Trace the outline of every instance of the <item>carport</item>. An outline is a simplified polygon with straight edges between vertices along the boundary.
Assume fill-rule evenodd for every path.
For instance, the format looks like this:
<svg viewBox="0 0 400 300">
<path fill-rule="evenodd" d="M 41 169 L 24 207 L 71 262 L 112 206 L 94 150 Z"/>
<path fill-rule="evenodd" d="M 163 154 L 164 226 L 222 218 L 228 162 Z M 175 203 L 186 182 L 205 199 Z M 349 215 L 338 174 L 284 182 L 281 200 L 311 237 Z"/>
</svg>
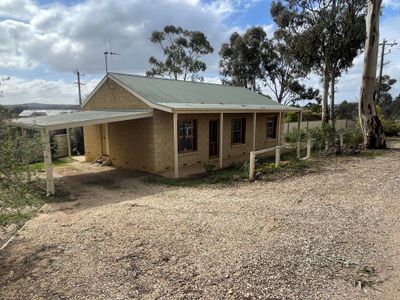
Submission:
<svg viewBox="0 0 400 300">
<path fill-rule="evenodd" d="M 104 124 L 151 117 L 153 116 L 153 110 L 96 110 L 94 111 L 82 111 L 73 113 L 50 116 L 44 116 L 24 118 L 20 118 L 12 120 L 11 125 L 22 128 L 40 131 L 42 140 L 44 160 L 46 176 L 46 185 L 47 195 L 51 195 L 55 193 L 55 189 L 52 166 L 52 160 L 50 144 L 50 138 L 49 133 L 54 130 L 65 129 L 94 125 Z"/>
</svg>

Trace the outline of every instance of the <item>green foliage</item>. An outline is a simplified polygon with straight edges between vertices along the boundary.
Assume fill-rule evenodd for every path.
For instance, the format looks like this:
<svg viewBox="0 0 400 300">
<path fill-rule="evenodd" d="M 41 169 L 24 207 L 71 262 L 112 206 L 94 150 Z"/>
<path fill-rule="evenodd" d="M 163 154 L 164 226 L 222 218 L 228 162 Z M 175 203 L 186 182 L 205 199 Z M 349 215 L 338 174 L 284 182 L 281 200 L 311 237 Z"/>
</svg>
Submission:
<svg viewBox="0 0 400 300">
<path fill-rule="evenodd" d="M 291 143 L 295 143 L 299 141 L 299 130 L 296 128 L 290 132 L 283 135 L 285 142 Z M 300 133 L 300 139 L 303 140 L 306 136 L 306 134 L 304 130 L 301 130 Z"/>
<path fill-rule="evenodd" d="M 400 121 L 392 120 L 391 121 L 387 121 L 383 122 L 383 127 L 385 135 L 386 136 L 399 136 L 400 134 Z"/>
<path fill-rule="evenodd" d="M 215 170 L 216 166 L 215 164 L 211 162 L 208 162 L 203 165 L 204 170 L 208 173 L 211 173 Z"/>
<path fill-rule="evenodd" d="M 265 76 L 265 70 L 271 67 L 270 63 L 272 60 L 272 42 L 268 39 L 266 34 L 262 27 L 251 27 L 242 35 L 236 32 L 231 35 L 228 43 L 224 43 L 221 47 L 219 54 L 221 58 L 219 63 L 220 73 L 223 77 L 222 82 L 226 84 L 245 87 L 257 92 L 260 88 L 257 84 L 257 80 L 263 80 Z"/>
<path fill-rule="evenodd" d="M 298 79 L 305 77 L 307 73 L 303 71 L 302 67 L 294 57 L 286 41 L 286 37 L 281 36 L 269 39 L 266 33 L 262 27 L 251 27 L 242 35 L 236 32 L 232 34 L 228 42 L 223 44 L 219 53 L 221 58 L 219 63 L 220 73 L 223 77 L 223 83 L 248 88 L 254 91 L 261 91 L 260 83 L 269 88 L 273 94 L 277 102 L 287 105 L 292 104 L 300 100 L 317 100 L 319 97 L 319 90 L 315 90 L 300 83 Z"/>
<path fill-rule="evenodd" d="M 153 31 L 149 41 L 155 44 L 159 45 L 163 52 L 164 56 L 164 60 L 159 60 L 152 56 L 149 58 L 149 62 L 152 68 L 146 72 L 146 76 L 169 76 L 176 80 L 181 76 L 186 81 L 190 75 L 191 76 L 191 80 L 202 79 L 198 74 L 202 71 L 206 71 L 206 65 L 203 61 L 199 60 L 200 57 L 213 52 L 213 49 L 203 32 L 197 31 L 191 31 L 171 25 L 168 25 L 164 27 L 163 31 Z"/>
<path fill-rule="evenodd" d="M 351 128 L 341 129 L 337 131 L 338 136 L 339 135 L 343 135 L 343 140 L 344 144 L 348 147 L 355 148 L 359 146 L 359 145 L 363 143 L 363 136 L 361 131 L 359 127 L 355 127 L 357 128 Z"/>
<path fill-rule="evenodd" d="M 337 119 L 345 119 L 354 120 L 357 118 L 358 114 L 358 103 L 352 103 L 345 101 L 344 101 L 338 105 L 335 110 L 335 115 Z"/>
<path fill-rule="evenodd" d="M 71 145 L 71 149 L 72 155 L 83 155 L 85 152 L 84 147 L 84 143 L 83 128 L 81 127 L 76 127 L 78 128 L 74 128 L 70 129 Z"/>
<path fill-rule="evenodd" d="M 321 151 L 325 149 L 326 143 L 330 143 L 331 142 L 332 132 L 332 128 L 331 126 L 327 124 L 323 124 L 322 127 L 318 127 L 316 128 L 310 129 L 308 133 L 309 133 L 310 137 L 314 140 L 313 145 L 316 150 Z"/>
<path fill-rule="evenodd" d="M 287 113 L 286 113 L 283 119 L 284 124 L 285 123 L 296 122 L 298 121 L 298 113 L 294 112 L 289 112 Z"/>
</svg>

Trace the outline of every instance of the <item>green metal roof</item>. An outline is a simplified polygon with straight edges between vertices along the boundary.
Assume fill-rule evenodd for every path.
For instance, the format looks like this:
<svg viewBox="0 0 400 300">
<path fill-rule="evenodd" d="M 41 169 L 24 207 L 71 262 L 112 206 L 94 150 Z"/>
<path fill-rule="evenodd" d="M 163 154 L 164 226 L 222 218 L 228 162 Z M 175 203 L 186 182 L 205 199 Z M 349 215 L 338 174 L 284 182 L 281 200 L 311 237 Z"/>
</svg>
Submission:
<svg viewBox="0 0 400 300">
<path fill-rule="evenodd" d="M 245 88 L 216 84 L 166 79 L 127 74 L 113 73 L 109 73 L 108 76 L 137 94 L 154 104 L 170 108 L 183 110 L 187 109 L 198 110 L 260 110 L 283 111 L 298 111 L 298 108 L 284 106 L 274 101 L 269 97 L 251 91 Z"/>
<path fill-rule="evenodd" d="M 122 110 L 96 110 L 94 111 L 84 111 L 48 116 L 40 116 L 36 117 L 20 118 L 12 120 L 10 124 L 21 127 L 36 129 L 42 129 L 53 130 L 78 127 L 83 126 L 100 124 L 105 123 L 109 123 L 144 118 L 153 116 L 152 110 L 128 110 L 130 111 Z"/>
</svg>

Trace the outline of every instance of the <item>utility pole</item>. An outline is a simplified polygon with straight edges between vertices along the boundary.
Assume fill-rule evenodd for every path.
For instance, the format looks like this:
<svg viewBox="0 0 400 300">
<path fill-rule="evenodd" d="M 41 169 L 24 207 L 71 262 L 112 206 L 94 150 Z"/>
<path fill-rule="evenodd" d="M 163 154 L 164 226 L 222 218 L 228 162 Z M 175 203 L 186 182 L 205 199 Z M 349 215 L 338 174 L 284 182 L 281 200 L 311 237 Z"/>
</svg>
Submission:
<svg viewBox="0 0 400 300">
<path fill-rule="evenodd" d="M 380 65 L 379 78 L 378 85 L 378 89 L 375 102 L 376 101 L 377 103 L 380 99 L 381 93 L 381 88 L 383 72 L 383 68 L 386 63 L 385 64 L 384 59 L 385 55 L 391 53 L 391 51 L 390 49 L 388 53 L 385 53 L 385 47 L 387 46 L 392 47 L 398 44 L 395 41 L 391 43 L 389 43 L 385 38 L 382 43 L 379 43 L 379 46 L 382 46 L 381 52 Z"/>
<path fill-rule="evenodd" d="M 81 90 L 81 85 L 85 85 L 83 82 L 82 84 L 80 79 L 81 75 L 82 77 L 86 75 L 81 73 L 76 69 L 73 73 L 77 75 L 77 81 L 74 83 L 78 85 L 79 104 L 80 105 L 82 105 Z"/>
</svg>

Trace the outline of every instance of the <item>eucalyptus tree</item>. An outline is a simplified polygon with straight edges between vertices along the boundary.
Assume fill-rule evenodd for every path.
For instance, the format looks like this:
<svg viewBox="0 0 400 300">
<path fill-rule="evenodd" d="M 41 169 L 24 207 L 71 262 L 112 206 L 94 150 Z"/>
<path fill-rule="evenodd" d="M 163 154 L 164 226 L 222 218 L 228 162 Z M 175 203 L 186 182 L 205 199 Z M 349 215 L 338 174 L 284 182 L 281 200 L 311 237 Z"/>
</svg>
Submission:
<svg viewBox="0 0 400 300">
<path fill-rule="evenodd" d="M 259 81 L 264 79 L 266 70 L 272 66 L 267 62 L 272 61 L 272 44 L 262 27 L 251 27 L 242 35 L 236 32 L 234 32 L 230 37 L 229 42 L 222 44 L 219 54 L 220 58 L 219 66 L 223 84 L 226 84 L 240 86 L 256 91 L 260 91 Z"/>
<path fill-rule="evenodd" d="M 379 22 L 382 0 L 368 0 L 368 11 L 366 19 L 366 28 L 367 32 L 365 45 L 364 58 L 364 65 L 362 75 L 362 80 L 360 92 L 359 109 L 359 119 L 364 141 L 364 146 L 371 149 L 378 148 L 386 148 L 386 142 L 383 127 L 377 113 L 375 102 L 377 89 L 376 88 L 376 81 L 377 59 L 379 40 Z"/>
<path fill-rule="evenodd" d="M 328 107 L 329 87 L 331 86 L 332 105 L 334 101 L 334 86 L 336 78 L 340 76 L 343 71 L 347 71 L 353 64 L 353 60 L 359 53 L 362 48 L 365 37 L 365 25 L 364 21 L 365 9 L 365 0 L 274 0 L 271 6 L 271 15 L 278 26 L 277 34 L 291 36 L 289 47 L 298 61 L 302 64 L 303 70 L 317 72 L 322 78 L 323 85 L 322 108 L 322 123 L 329 123 Z"/>
<path fill-rule="evenodd" d="M 236 32 L 232 34 L 228 42 L 223 44 L 220 51 L 220 73 L 222 76 L 222 83 L 227 84 L 241 86 L 260 92 L 262 87 L 267 87 L 271 92 L 276 101 L 286 105 L 293 104 L 297 101 L 302 100 L 312 100 L 318 97 L 319 91 L 308 88 L 298 80 L 308 75 L 303 70 L 299 62 L 295 60 L 289 48 L 282 37 L 277 36 L 270 39 L 262 27 L 251 27 L 242 35 Z"/>
<path fill-rule="evenodd" d="M 176 80 L 182 77 L 185 81 L 189 79 L 194 80 L 202 80 L 202 77 L 198 74 L 205 71 L 207 67 L 205 63 L 199 59 L 203 56 L 213 52 L 213 49 L 205 34 L 199 31 L 191 31 L 178 26 L 168 25 L 161 31 L 153 31 L 149 40 L 160 47 L 164 55 L 164 59 L 160 60 L 152 56 L 149 58 L 149 62 L 152 67 L 146 73 L 147 76 L 168 76 Z"/>
</svg>

